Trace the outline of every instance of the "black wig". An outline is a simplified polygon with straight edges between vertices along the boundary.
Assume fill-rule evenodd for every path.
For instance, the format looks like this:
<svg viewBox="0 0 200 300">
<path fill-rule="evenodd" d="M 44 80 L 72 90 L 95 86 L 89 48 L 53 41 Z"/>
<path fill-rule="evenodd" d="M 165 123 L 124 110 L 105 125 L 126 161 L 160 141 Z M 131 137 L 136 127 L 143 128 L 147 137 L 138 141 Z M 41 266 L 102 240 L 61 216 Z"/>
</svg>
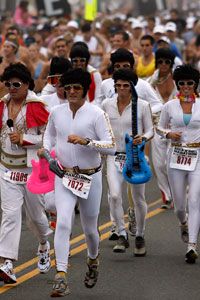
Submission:
<svg viewBox="0 0 200 300">
<path fill-rule="evenodd" d="M 84 93 L 83 92 L 83 97 L 85 97 L 89 89 L 91 82 L 91 77 L 89 72 L 85 71 L 80 68 L 76 68 L 78 69 L 71 69 L 64 73 L 61 78 L 60 81 L 61 86 L 64 86 L 70 84 L 79 84 L 83 87 Z"/>
<path fill-rule="evenodd" d="M 158 61 L 161 59 L 169 59 L 171 62 L 170 66 L 172 69 L 174 62 L 175 56 L 173 52 L 168 48 L 162 48 L 158 49 L 155 53 L 155 64 L 157 69 L 158 67 Z"/>
<path fill-rule="evenodd" d="M 174 79 L 178 90 L 180 89 L 178 85 L 178 81 L 183 80 L 194 80 L 195 84 L 195 88 L 194 89 L 197 94 L 197 89 L 199 84 L 200 74 L 200 72 L 196 69 L 192 67 L 192 66 L 188 64 L 184 64 L 184 65 L 177 66 L 173 73 L 173 79 Z"/>
<path fill-rule="evenodd" d="M 24 64 L 20 63 L 13 63 L 15 64 L 11 64 L 7 67 L 5 69 L 2 75 L 1 76 L 1 81 L 8 81 L 12 78 L 19 78 L 23 83 L 28 84 L 29 84 L 29 90 L 33 90 L 35 86 L 34 84 L 34 80 L 32 79 L 31 74 L 27 67 Z"/>
</svg>

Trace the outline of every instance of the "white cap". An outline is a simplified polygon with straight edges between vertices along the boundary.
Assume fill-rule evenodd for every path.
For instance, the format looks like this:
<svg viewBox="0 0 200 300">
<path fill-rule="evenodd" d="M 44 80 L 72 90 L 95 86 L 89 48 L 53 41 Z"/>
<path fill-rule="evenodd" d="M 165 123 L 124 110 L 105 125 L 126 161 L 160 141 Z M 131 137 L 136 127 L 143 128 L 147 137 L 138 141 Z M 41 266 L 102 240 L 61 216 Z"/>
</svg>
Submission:
<svg viewBox="0 0 200 300">
<path fill-rule="evenodd" d="M 168 22 L 165 26 L 165 32 L 169 31 L 176 32 L 177 28 L 176 24 L 173 22 Z"/>
<path fill-rule="evenodd" d="M 163 25 L 156 25 L 153 30 L 153 33 L 159 33 L 164 34 L 165 30 Z"/>
<path fill-rule="evenodd" d="M 73 20 L 72 20 L 67 23 L 67 27 L 72 27 L 76 29 L 79 29 L 79 26 L 77 22 Z"/>
<path fill-rule="evenodd" d="M 158 43 L 162 41 L 163 41 L 169 44 L 171 43 L 169 38 L 166 36 L 162 36 L 158 41 Z"/>
<path fill-rule="evenodd" d="M 132 29 L 141 28 L 142 30 L 143 26 L 142 22 L 138 21 L 140 20 L 134 20 L 132 23 L 131 27 Z"/>
</svg>

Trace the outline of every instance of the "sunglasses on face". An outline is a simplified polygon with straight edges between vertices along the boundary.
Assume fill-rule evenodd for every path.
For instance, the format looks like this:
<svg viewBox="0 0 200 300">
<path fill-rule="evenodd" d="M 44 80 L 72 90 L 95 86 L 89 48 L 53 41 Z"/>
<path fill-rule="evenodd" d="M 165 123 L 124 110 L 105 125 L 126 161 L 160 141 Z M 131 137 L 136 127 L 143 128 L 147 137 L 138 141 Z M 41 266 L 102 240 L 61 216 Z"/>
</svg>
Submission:
<svg viewBox="0 0 200 300">
<path fill-rule="evenodd" d="M 131 68 L 130 64 L 114 64 L 114 68 L 116 69 L 123 68 L 127 69 Z"/>
<path fill-rule="evenodd" d="M 128 89 L 130 88 L 130 84 L 127 83 L 123 84 L 116 83 L 115 86 L 115 88 L 119 88 Z"/>
<path fill-rule="evenodd" d="M 61 75 L 51 75 L 47 77 L 47 83 L 48 83 L 54 86 L 59 83 L 59 81 L 61 77 Z"/>
<path fill-rule="evenodd" d="M 171 60 L 169 59 L 159 59 L 158 62 L 158 64 L 163 64 L 170 65 L 171 64 Z"/>
<path fill-rule="evenodd" d="M 86 62 L 86 58 L 73 58 L 72 61 L 72 63 L 80 63 L 78 62 L 82 63 L 85 63 Z"/>
<path fill-rule="evenodd" d="M 10 89 L 10 88 L 14 88 L 17 89 L 21 88 L 21 87 L 23 83 L 21 82 L 12 82 L 6 81 L 4 84 L 6 87 Z"/>
<path fill-rule="evenodd" d="M 69 84 L 71 85 L 66 85 L 64 86 L 64 90 L 68 92 L 72 90 L 70 89 L 76 90 L 74 91 L 79 91 L 83 90 L 83 89 L 82 85 L 78 84 Z"/>
<path fill-rule="evenodd" d="M 190 81 L 178 81 L 178 86 L 186 86 L 184 85 L 190 86 L 194 86 L 195 84 L 196 83 L 192 80 L 188 80 Z"/>
</svg>

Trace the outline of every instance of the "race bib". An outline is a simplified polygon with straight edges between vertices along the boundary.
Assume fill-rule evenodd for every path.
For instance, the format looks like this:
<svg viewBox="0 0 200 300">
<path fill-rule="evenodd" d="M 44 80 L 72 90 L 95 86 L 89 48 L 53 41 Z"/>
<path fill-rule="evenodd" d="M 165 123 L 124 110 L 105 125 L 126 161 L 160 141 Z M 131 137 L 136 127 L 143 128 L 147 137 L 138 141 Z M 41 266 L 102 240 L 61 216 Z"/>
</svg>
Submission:
<svg viewBox="0 0 200 300">
<path fill-rule="evenodd" d="M 65 173 L 64 177 L 63 178 L 63 185 L 68 189 L 74 194 L 79 197 L 86 199 L 88 198 L 89 193 L 91 185 L 92 177 L 84 174 L 77 174 Z"/>
<path fill-rule="evenodd" d="M 10 182 L 14 184 L 26 184 L 28 178 L 28 174 L 22 172 L 16 171 L 12 171 L 9 170 L 5 171 L 3 175 L 3 179 Z"/>
<path fill-rule="evenodd" d="M 118 171 L 122 173 L 123 168 L 125 163 L 126 158 L 126 154 L 122 153 L 117 153 L 119 154 L 116 154 L 114 158 L 115 164 L 116 167 Z"/>
<path fill-rule="evenodd" d="M 195 170 L 198 158 L 198 150 L 197 150 L 193 148 L 175 147 L 173 147 L 173 149 L 170 160 L 170 168 L 178 169 L 183 170 L 189 171 L 193 171 Z"/>
</svg>

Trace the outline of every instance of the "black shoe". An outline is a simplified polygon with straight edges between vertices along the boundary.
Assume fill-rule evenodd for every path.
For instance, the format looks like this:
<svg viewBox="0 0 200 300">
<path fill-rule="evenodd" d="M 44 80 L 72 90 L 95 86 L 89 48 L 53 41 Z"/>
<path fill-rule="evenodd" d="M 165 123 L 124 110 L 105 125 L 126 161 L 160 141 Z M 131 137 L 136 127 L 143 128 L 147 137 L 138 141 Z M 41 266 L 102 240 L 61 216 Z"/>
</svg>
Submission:
<svg viewBox="0 0 200 300">
<path fill-rule="evenodd" d="M 98 257 L 95 259 L 88 258 L 87 261 L 88 271 L 87 271 L 85 276 L 84 283 L 87 288 L 92 288 L 96 285 L 98 278 L 98 273 L 99 275 L 98 269 L 99 265 L 99 261 Z"/>
<path fill-rule="evenodd" d="M 188 251 L 187 252 L 185 256 L 185 261 L 190 264 L 194 264 L 197 258 L 198 258 L 198 254 L 195 249 L 191 247 L 192 248 Z"/>
<path fill-rule="evenodd" d="M 129 246 L 128 236 L 127 234 L 127 239 L 125 236 L 121 235 L 120 235 L 116 245 L 113 248 L 113 252 L 118 253 L 124 253 Z"/>
<path fill-rule="evenodd" d="M 172 200 L 165 200 L 167 201 L 163 204 L 161 206 L 162 209 L 171 209 L 173 207 L 173 203 Z"/>
<path fill-rule="evenodd" d="M 145 240 L 142 236 L 137 236 L 135 239 L 135 244 L 134 255 L 139 257 L 140 256 L 144 256 L 146 255 Z"/>
<path fill-rule="evenodd" d="M 112 226 L 109 238 L 110 241 L 115 241 L 119 239 L 119 237 L 118 233 L 116 229 L 116 226 Z"/>
</svg>

